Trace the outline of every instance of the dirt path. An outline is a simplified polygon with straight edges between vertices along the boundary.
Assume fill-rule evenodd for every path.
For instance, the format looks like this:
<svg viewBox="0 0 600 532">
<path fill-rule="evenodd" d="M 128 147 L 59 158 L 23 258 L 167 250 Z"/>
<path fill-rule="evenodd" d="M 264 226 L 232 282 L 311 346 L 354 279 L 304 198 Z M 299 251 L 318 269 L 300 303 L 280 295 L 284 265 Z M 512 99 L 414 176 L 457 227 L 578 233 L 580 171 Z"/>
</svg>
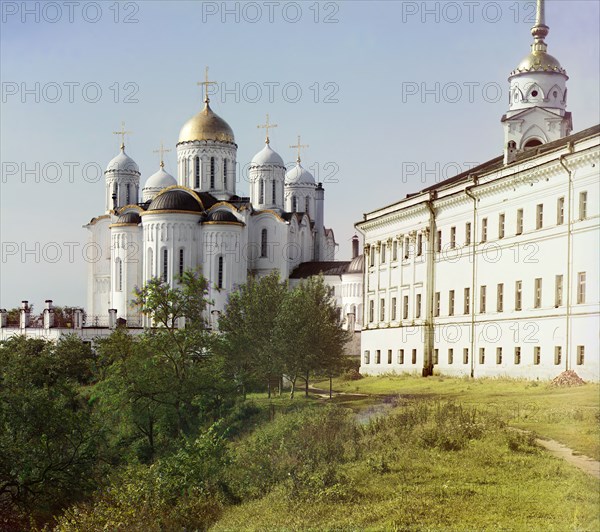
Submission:
<svg viewBox="0 0 600 532">
<path fill-rule="evenodd" d="M 536 443 L 546 449 L 553 455 L 564 460 L 594 477 L 600 479 L 600 462 L 584 455 L 574 454 L 574 451 L 566 446 L 554 440 L 547 440 L 536 438 Z"/>
</svg>

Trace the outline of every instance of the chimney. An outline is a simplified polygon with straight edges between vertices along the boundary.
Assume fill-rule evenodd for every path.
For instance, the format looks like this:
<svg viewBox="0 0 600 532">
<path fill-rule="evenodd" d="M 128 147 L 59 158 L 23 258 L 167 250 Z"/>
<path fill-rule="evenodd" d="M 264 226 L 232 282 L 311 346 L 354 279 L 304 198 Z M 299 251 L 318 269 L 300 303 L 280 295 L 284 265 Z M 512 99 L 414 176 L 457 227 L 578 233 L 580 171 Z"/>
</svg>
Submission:
<svg viewBox="0 0 600 532">
<path fill-rule="evenodd" d="M 357 235 L 352 236 L 352 259 L 356 258 L 359 254 L 359 239 Z"/>
<path fill-rule="evenodd" d="M 7 328 L 8 314 L 7 310 L 3 308 L 4 309 L 0 309 L 0 328 Z"/>
<path fill-rule="evenodd" d="M 79 308 L 75 308 L 73 311 L 73 328 L 76 329 L 82 329 L 83 325 L 83 309 Z"/>
<path fill-rule="evenodd" d="M 23 329 L 29 327 L 30 311 L 30 310 L 27 299 L 21 302 L 20 317 L 20 328 Z"/>
<path fill-rule="evenodd" d="M 43 313 L 43 325 L 44 329 L 49 329 L 54 327 L 54 318 L 55 318 L 53 306 L 53 300 L 45 300 L 45 307 Z"/>
<path fill-rule="evenodd" d="M 116 327 L 116 325 L 117 309 L 109 309 L 108 312 L 109 313 L 108 318 L 108 325 L 109 329 L 114 330 Z"/>
</svg>

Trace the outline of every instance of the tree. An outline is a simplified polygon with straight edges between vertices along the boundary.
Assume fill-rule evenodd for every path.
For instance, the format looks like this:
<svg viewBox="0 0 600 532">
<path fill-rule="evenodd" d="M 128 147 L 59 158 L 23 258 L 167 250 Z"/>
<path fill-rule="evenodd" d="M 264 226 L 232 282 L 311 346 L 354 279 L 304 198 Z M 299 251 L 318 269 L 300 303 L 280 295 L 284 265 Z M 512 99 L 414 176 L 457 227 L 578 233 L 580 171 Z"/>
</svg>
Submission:
<svg viewBox="0 0 600 532">
<path fill-rule="evenodd" d="M 261 278 L 250 277 L 247 283 L 231 294 L 225 311 L 219 320 L 219 327 L 221 347 L 226 356 L 228 370 L 244 395 L 248 385 L 254 381 L 266 381 L 270 398 L 272 378 L 281 376 L 280 360 L 274 344 L 274 336 L 275 324 L 283 302 L 288 295 L 287 283 L 280 282 L 279 273 L 275 271 Z"/>
<path fill-rule="evenodd" d="M 0 529 L 24 528 L 28 522 L 27 515 L 41 523 L 65 506 L 78 500 L 93 488 L 99 448 L 103 439 L 101 428 L 94 423 L 91 413 L 92 408 L 83 386 L 92 378 L 93 356 L 90 346 L 74 336 L 64 338 L 55 343 L 50 341 L 16 336 L 0 343 L 0 452 Z"/>
<path fill-rule="evenodd" d="M 233 386 L 225 379 L 223 361 L 214 352 L 214 340 L 205 320 L 208 282 L 197 272 L 185 272 L 174 288 L 158 279 L 153 279 L 136 292 L 135 304 L 152 320 L 155 326 L 134 338 L 126 332 L 118 330 L 108 339 L 98 342 L 99 359 L 105 366 L 103 379 L 94 390 L 105 416 L 111 418 L 110 425 L 117 429 L 113 434 L 114 443 L 134 452 L 140 460 L 151 462 L 157 456 L 175 447 L 174 442 L 180 437 L 194 436 L 204 427 L 219 419 L 233 402 Z"/>
<path fill-rule="evenodd" d="M 322 275 L 302 282 L 288 294 L 275 321 L 275 343 L 277 350 L 281 355 L 283 372 L 292 384 L 291 395 L 293 399 L 297 378 L 305 380 L 305 392 L 307 396 L 310 375 L 320 371 L 331 372 L 334 368 L 342 365 L 344 357 L 343 352 L 344 345 L 350 339 L 350 333 L 342 328 L 338 309 L 333 298 L 332 289 L 325 285 Z"/>
</svg>

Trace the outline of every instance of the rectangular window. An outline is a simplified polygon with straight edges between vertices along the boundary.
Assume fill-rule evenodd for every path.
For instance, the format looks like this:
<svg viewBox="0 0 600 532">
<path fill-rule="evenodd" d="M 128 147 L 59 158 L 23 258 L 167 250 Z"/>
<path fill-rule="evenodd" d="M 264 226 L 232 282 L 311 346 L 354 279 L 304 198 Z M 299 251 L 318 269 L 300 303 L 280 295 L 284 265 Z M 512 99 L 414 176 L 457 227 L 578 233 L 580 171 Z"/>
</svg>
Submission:
<svg viewBox="0 0 600 532">
<path fill-rule="evenodd" d="M 409 250 L 410 242 L 409 237 L 405 237 L 404 242 L 404 259 L 408 259 L 409 257 L 409 256 L 410 248 Z"/>
<path fill-rule="evenodd" d="M 399 349 L 398 352 L 398 364 L 404 364 L 404 349 Z"/>
<path fill-rule="evenodd" d="M 376 350 L 376 358 L 375 362 L 376 364 L 380 364 L 381 362 L 381 350 Z"/>
<path fill-rule="evenodd" d="M 519 365 L 521 362 L 521 347 L 515 347 L 514 350 L 514 363 L 515 365 Z"/>
<path fill-rule="evenodd" d="M 583 345 L 578 345 L 577 348 L 577 365 L 584 365 L 585 349 Z"/>
<path fill-rule="evenodd" d="M 516 281 L 515 284 L 515 310 L 518 311 L 522 310 L 522 281 Z"/>
<path fill-rule="evenodd" d="M 385 300 L 386 299 L 382 298 L 380 300 L 380 321 L 385 321 Z"/>
<path fill-rule="evenodd" d="M 441 252 L 442 246 L 442 231 L 440 230 L 437 231 L 436 242 L 436 250 L 437 252 Z"/>
<path fill-rule="evenodd" d="M 200 188 L 200 158 L 196 156 L 195 161 L 194 169 L 195 177 L 195 188 Z"/>
<path fill-rule="evenodd" d="M 390 364 L 392 364 L 392 350 L 390 349 L 388 349 L 388 359 L 387 363 Z"/>
<path fill-rule="evenodd" d="M 213 189 L 215 188 L 215 158 L 211 156 L 210 163 L 210 188 Z"/>
<path fill-rule="evenodd" d="M 432 362 L 434 365 L 439 364 L 439 349 L 437 348 L 435 348 L 433 354 L 433 360 Z"/>
<path fill-rule="evenodd" d="M 364 350 L 364 362 L 365 364 L 369 364 L 370 362 L 370 351 L 366 350 L 365 352 Z"/>
<path fill-rule="evenodd" d="M 369 303 L 369 321 L 371 324 L 374 320 L 374 300 L 370 300 Z"/>
<path fill-rule="evenodd" d="M 541 229 L 543 226 L 543 204 L 537 204 L 536 209 L 536 229 Z"/>
<path fill-rule="evenodd" d="M 464 348 L 463 351 L 463 364 L 468 364 L 469 362 L 469 350 L 468 348 Z"/>
<path fill-rule="evenodd" d="M 221 255 L 218 259 L 218 270 L 217 287 L 221 290 L 224 286 L 224 259 Z"/>
<path fill-rule="evenodd" d="M 471 241 L 471 223 L 469 222 L 468 221 L 465 225 L 465 245 L 470 245 Z"/>
<path fill-rule="evenodd" d="M 436 292 L 434 298 L 434 316 L 439 318 L 440 314 L 440 292 Z"/>
<path fill-rule="evenodd" d="M 536 278 L 534 282 L 534 308 L 541 308 L 542 300 L 542 279 L 540 278 Z"/>
<path fill-rule="evenodd" d="M 496 350 L 496 362 L 497 364 L 501 364 L 502 362 L 502 347 L 497 347 Z"/>
<path fill-rule="evenodd" d="M 182 277 L 184 272 L 184 249 L 180 249 L 179 252 L 179 276 Z"/>
<path fill-rule="evenodd" d="M 487 242 L 487 218 L 483 218 L 482 220 L 481 231 L 481 242 Z"/>
<path fill-rule="evenodd" d="M 162 280 L 163 282 L 167 282 L 168 272 L 168 250 L 164 249 L 163 251 L 162 262 Z"/>
<path fill-rule="evenodd" d="M 409 303 L 409 299 L 407 295 L 406 294 L 403 298 L 403 319 L 408 319 Z"/>
<path fill-rule="evenodd" d="M 396 240 L 394 240 L 392 244 L 392 261 L 397 261 L 398 253 L 398 241 Z"/>
<path fill-rule="evenodd" d="M 484 364 L 485 362 L 485 348 L 483 347 L 482 346 L 479 350 L 479 364 Z"/>
<path fill-rule="evenodd" d="M 587 215 L 587 191 L 582 191 L 579 195 L 579 219 L 581 220 L 586 219 Z"/>
<path fill-rule="evenodd" d="M 456 247 L 456 228 L 457 227 L 453 226 L 450 229 L 450 248 L 453 249 Z"/>
<path fill-rule="evenodd" d="M 480 313 L 485 313 L 486 311 L 487 288 L 485 284 L 480 287 Z"/>
<path fill-rule="evenodd" d="M 455 295 L 455 291 L 450 289 L 449 294 L 449 306 L 448 315 L 450 316 L 454 316 Z"/>
<path fill-rule="evenodd" d="M 396 297 L 392 297 L 391 302 L 391 320 L 394 321 L 397 319 L 397 301 Z"/>
<path fill-rule="evenodd" d="M 564 215 L 565 199 L 564 197 L 560 197 L 557 201 L 557 222 L 556 220 L 557 225 L 562 225 L 564 222 Z"/>
<path fill-rule="evenodd" d="M 506 214 L 503 213 L 499 214 L 498 233 L 498 238 L 500 239 L 504 238 L 505 234 L 505 215 Z"/>
<path fill-rule="evenodd" d="M 470 288 L 468 287 L 464 289 L 464 314 L 469 314 L 470 310 Z"/>
<path fill-rule="evenodd" d="M 560 346 L 555 346 L 554 355 L 554 363 L 555 365 L 559 365 L 561 364 L 562 354 L 562 347 Z"/>
<path fill-rule="evenodd" d="M 448 351 L 448 364 L 453 364 L 453 348 L 449 348 Z"/>
<path fill-rule="evenodd" d="M 420 232 L 417 236 L 417 255 L 420 256 L 422 255 L 423 249 L 423 234 L 421 233 Z"/>
<path fill-rule="evenodd" d="M 503 312 L 503 305 L 504 287 L 503 283 L 499 283 L 497 286 L 497 312 Z"/>
<path fill-rule="evenodd" d="M 374 266 L 375 258 L 375 251 L 374 247 L 369 247 L 369 266 L 372 267 Z"/>
<path fill-rule="evenodd" d="M 383 243 L 380 248 L 380 263 L 382 264 L 386 262 L 386 245 L 387 244 Z"/>
<path fill-rule="evenodd" d="M 563 275 L 556 275 L 555 278 L 555 307 L 557 307 L 562 306 L 563 296 Z"/>
<path fill-rule="evenodd" d="M 420 318 L 421 316 L 422 296 L 421 294 L 417 294 L 416 297 L 416 303 L 415 316 L 416 318 Z"/>
<path fill-rule="evenodd" d="M 523 232 L 523 209 L 518 209 L 517 211 L 516 224 L 516 230 L 515 234 L 520 236 Z"/>
<path fill-rule="evenodd" d="M 228 162 L 226 158 L 223 161 L 223 181 L 224 189 L 227 189 L 228 165 L 227 167 Z M 275 181 L 272 181 L 272 202 L 275 203 Z"/>
<path fill-rule="evenodd" d="M 577 304 L 585 304 L 586 280 L 586 272 L 579 272 L 577 275 Z"/>
<path fill-rule="evenodd" d="M 417 349 L 412 349 L 412 363 L 413 365 L 417 363 Z"/>
<path fill-rule="evenodd" d="M 534 365 L 538 365 L 540 364 L 541 356 L 541 347 L 539 346 L 534 346 L 533 355 L 533 363 Z"/>
</svg>

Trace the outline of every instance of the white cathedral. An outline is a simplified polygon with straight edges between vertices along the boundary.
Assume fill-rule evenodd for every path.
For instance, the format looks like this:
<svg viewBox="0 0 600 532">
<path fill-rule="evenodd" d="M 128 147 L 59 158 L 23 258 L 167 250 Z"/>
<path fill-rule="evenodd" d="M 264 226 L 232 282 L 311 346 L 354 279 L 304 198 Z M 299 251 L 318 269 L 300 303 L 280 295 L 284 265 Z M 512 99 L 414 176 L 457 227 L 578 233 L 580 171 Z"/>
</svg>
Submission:
<svg viewBox="0 0 600 532">
<path fill-rule="evenodd" d="M 87 306 L 88 323 L 102 325 L 109 318 L 125 320 L 128 325 L 142 325 L 138 311 L 131 304 L 134 288 L 143 286 L 150 278 L 157 277 L 173 285 L 184 271 L 198 268 L 209 281 L 211 306 L 208 313 L 213 317 L 224 310 L 230 290 L 246 282 L 249 273 L 260 276 L 278 270 L 282 279 L 288 279 L 292 271 L 303 262 L 334 261 L 336 246 L 333 231 L 324 227 L 324 189 L 301 164 L 299 138 L 297 163 L 287 173 L 282 157 L 270 147 L 268 116 L 265 146 L 252 159 L 249 170 L 250 198 L 236 195 L 236 162 L 237 146 L 232 128 L 210 108 L 207 90 L 204 108 L 182 126 L 177 144 L 177 179 L 166 171 L 162 159 L 158 171 L 148 178 L 140 192 L 140 169 L 127 153 L 123 142 L 119 154 L 110 161 L 106 170 L 105 212 L 88 223 L 90 242 L 101 247 L 104 260 L 89 263 Z"/>
<path fill-rule="evenodd" d="M 361 374 L 405 373 L 536 378 L 550 379 L 565 370 L 575 370 L 583 379 L 600 381 L 599 328 L 599 203 L 600 125 L 572 135 L 572 118 L 567 109 L 567 73 L 558 60 L 547 52 L 546 36 L 550 30 L 545 23 L 543 0 L 538 0 L 531 51 L 509 75 L 509 109 L 501 120 L 504 130 L 504 154 L 475 168 L 417 192 L 396 203 L 366 214 L 356 226 L 364 238 L 365 253 L 363 329 L 361 335 Z"/>
</svg>

